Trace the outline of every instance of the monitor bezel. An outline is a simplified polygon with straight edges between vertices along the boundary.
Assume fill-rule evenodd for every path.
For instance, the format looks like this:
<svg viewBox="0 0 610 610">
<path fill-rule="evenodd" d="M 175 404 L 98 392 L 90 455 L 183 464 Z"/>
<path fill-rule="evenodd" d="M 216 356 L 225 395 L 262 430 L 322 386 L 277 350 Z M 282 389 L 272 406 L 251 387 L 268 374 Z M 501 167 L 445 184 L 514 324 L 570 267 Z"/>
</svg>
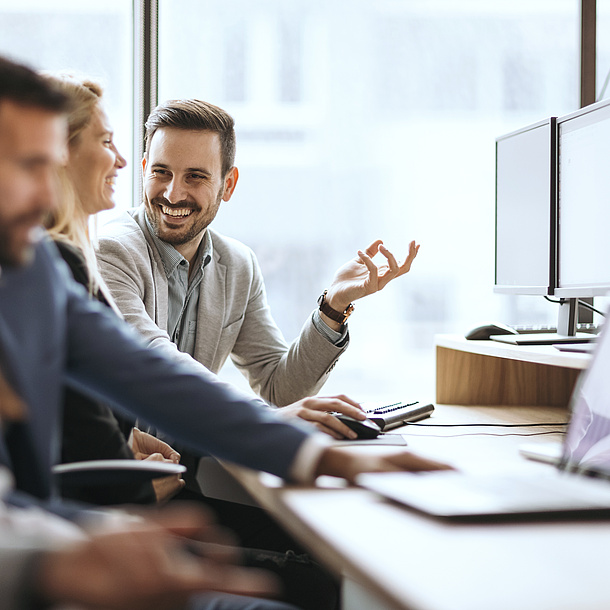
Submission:
<svg viewBox="0 0 610 610">
<path fill-rule="evenodd" d="M 555 239 L 556 243 L 556 272 L 554 292 L 555 296 L 562 298 L 584 298 L 607 295 L 610 290 L 610 276 L 607 285 L 582 285 L 560 286 L 560 278 L 561 274 L 560 261 L 560 235 L 559 168 L 560 142 L 560 132 L 561 126 L 570 121 L 602 110 L 610 106 L 610 98 L 584 107 L 576 111 L 558 118 L 556 129 L 556 180 L 557 184 L 556 197 L 556 235 Z"/>
<path fill-rule="evenodd" d="M 498 137 L 495 140 L 495 187 L 494 262 L 494 293 L 532 296 L 541 295 L 553 295 L 556 284 L 556 227 L 557 199 L 556 195 L 557 181 L 557 117 L 550 117 Z M 498 144 L 502 141 L 544 126 L 549 126 L 549 165 L 550 169 L 549 210 L 549 240 L 548 281 L 546 285 L 506 285 L 498 283 L 498 151 Z"/>
</svg>

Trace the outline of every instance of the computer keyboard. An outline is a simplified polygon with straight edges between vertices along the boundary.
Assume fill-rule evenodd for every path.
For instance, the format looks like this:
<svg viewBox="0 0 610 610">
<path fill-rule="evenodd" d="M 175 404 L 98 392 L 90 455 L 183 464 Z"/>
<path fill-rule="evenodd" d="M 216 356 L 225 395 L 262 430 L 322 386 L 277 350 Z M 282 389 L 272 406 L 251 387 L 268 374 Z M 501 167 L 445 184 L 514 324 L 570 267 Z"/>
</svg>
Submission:
<svg viewBox="0 0 610 610">
<path fill-rule="evenodd" d="M 510 326 L 520 334 L 546 334 L 557 333 L 557 327 L 549 325 L 512 325 Z M 601 324 L 587 323 L 578 323 L 575 331 L 580 332 L 596 334 L 601 330 Z"/>
<path fill-rule="evenodd" d="M 390 404 L 368 408 L 364 405 L 368 418 L 378 424 L 382 431 L 387 431 L 409 422 L 415 422 L 430 416 L 434 409 L 434 404 L 422 404 L 416 401 L 414 402 L 398 402 Z"/>
</svg>

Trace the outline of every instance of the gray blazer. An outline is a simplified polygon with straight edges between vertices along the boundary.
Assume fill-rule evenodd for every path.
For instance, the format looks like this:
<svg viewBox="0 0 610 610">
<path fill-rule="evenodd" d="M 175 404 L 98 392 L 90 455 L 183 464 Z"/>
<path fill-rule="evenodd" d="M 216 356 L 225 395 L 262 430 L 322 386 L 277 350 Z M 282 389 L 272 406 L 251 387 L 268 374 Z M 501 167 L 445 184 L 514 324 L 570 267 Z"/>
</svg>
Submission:
<svg viewBox="0 0 610 610">
<path fill-rule="evenodd" d="M 239 241 L 225 237 L 208 228 L 213 246 L 213 262 L 206 267 L 200 290 L 198 318 L 194 357 L 214 374 L 220 370 L 229 356 L 257 394 L 272 404 L 283 406 L 318 392 L 326 380 L 330 371 L 346 347 L 336 347 L 320 334 L 309 317 L 296 340 L 289 346 L 273 319 L 267 302 L 262 275 L 254 253 Z M 167 334 L 168 284 L 160 256 L 145 226 L 145 208 L 140 206 L 106 225 L 100 237 L 97 252 L 101 273 L 125 319 L 139 331 L 150 344 L 162 347 L 176 358 L 189 358 L 180 353 Z"/>
</svg>

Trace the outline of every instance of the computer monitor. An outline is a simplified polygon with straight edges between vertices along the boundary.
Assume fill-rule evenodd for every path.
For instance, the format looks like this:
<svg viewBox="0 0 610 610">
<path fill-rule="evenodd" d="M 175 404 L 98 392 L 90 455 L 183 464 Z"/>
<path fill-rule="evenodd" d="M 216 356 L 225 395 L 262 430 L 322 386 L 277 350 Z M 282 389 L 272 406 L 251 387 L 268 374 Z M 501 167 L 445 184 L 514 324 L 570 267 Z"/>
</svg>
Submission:
<svg viewBox="0 0 610 610">
<path fill-rule="evenodd" d="M 555 223 L 556 119 L 552 117 L 503 136 L 496 138 L 496 171 L 495 276 L 494 292 L 521 295 L 551 295 L 555 284 Z"/>
<path fill-rule="evenodd" d="M 495 279 L 494 291 L 498 293 L 522 295 L 553 295 L 557 288 L 557 145 L 558 139 L 557 132 L 558 118 L 552 117 L 496 139 L 496 224 Z M 493 336 L 495 340 L 522 345 L 550 344 L 564 342 L 589 341 L 593 336 L 576 333 L 576 315 L 577 305 L 575 300 L 566 299 L 561 301 L 558 314 L 557 333 L 552 333 Z"/>
<path fill-rule="evenodd" d="M 559 297 L 572 299 L 605 295 L 610 289 L 610 100 L 605 100 L 558 119 L 557 124 L 558 139 L 557 190 L 558 205 L 557 258 L 557 279 L 555 293 Z"/>
</svg>

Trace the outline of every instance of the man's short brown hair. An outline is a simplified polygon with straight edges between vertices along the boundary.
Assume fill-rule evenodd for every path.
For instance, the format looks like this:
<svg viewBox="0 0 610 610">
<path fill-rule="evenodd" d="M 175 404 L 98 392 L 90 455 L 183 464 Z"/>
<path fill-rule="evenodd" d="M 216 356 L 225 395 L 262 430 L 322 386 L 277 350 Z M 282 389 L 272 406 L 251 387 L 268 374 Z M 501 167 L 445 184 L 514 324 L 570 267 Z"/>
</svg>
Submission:
<svg viewBox="0 0 610 610">
<path fill-rule="evenodd" d="M 162 128 L 173 128 L 198 131 L 209 131 L 218 134 L 221 146 L 222 166 L 223 177 L 234 164 L 236 143 L 235 139 L 234 120 L 226 111 L 210 103 L 195 99 L 187 100 L 170 100 L 156 107 L 151 113 L 146 123 L 146 152 L 148 153 L 151 141 L 156 131 Z"/>
</svg>

